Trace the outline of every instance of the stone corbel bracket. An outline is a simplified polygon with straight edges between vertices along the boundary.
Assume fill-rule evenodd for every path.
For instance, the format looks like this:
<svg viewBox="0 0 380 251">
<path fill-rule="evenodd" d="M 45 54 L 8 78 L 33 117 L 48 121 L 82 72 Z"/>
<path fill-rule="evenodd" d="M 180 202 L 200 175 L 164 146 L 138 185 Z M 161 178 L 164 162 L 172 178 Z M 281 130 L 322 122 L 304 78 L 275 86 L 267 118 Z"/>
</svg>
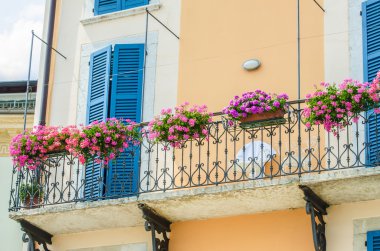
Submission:
<svg viewBox="0 0 380 251">
<path fill-rule="evenodd" d="M 326 251 L 327 243 L 325 233 L 325 226 L 326 224 L 323 218 L 324 215 L 327 215 L 327 208 L 330 206 L 317 195 L 308 187 L 300 184 L 299 188 L 303 191 L 304 195 L 304 199 L 306 202 L 306 212 L 311 218 L 312 231 L 315 250 L 318 251 Z"/>
<path fill-rule="evenodd" d="M 47 249 L 47 244 L 52 244 L 52 240 L 51 240 L 53 236 L 49 233 L 31 224 L 27 221 L 23 220 L 20 220 L 19 222 L 21 226 L 21 230 L 25 232 L 24 233 L 22 239 L 24 243 L 28 243 L 27 251 L 43 251 L 38 248 L 37 250 L 36 247 L 36 243 L 37 243 L 44 248 L 44 251 L 49 251 L 48 247 Z"/>
<path fill-rule="evenodd" d="M 147 231 L 151 231 L 152 237 L 152 239 L 153 251 L 168 251 L 169 249 L 169 242 L 168 233 L 170 232 L 170 228 L 171 222 L 163 217 L 159 215 L 152 209 L 145 204 L 138 204 L 139 208 L 141 209 L 143 214 L 143 218 L 146 220 L 145 225 L 145 230 Z M 162 235 L 162 237 L 158 239 L 157 235 Z"/>
</svg>

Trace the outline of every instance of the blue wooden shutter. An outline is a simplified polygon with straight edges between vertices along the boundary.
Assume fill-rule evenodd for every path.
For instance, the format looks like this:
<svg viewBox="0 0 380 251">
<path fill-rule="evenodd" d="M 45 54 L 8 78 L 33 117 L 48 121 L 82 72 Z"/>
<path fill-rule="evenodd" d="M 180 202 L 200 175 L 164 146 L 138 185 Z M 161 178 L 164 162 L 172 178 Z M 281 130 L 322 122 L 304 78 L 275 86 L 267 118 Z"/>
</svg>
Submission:
<svg viewBox="0 0 380 251">
<path fill-rule="evenodd" d="M 94 7 L 94 13 L 95 15 L 99 15 L 114 12 L 119 11 L 122 9 L 121 5 L 121 0 L 95 0 Z"/>
<path fill-rule="evenodd" d="M 127 9 L 136 7 L 146 5 L 149 3 L 149 0 L 122 0 L 122 9 Z"/>
<path fill-rule="evenodd" d="M 89 86 L 87 106 L 87 125 L 95 121 L 105 121 L 108 113 L 108 98 L 109 92 L 110 70 L 111 46 L 109 46 L 92 54 L 90 61 L 90 69 Z M 85 178 L 86 182 L 84 192 L 85 198 L 97 198 L 103 194 L 103 184 L 104 170 L 99 164 L 91 162 L 86 165 L 85 170 Z"/>
<path fill-rule="evenodd" d="M 362 8 L 363 40 L 364 76 L 364 80 L 369 82 L 373 80 L 380 69 L 380 0 L 370 0 L 362 3 Z M 369 145 L 367 152 L 367 165 L 377 165 L 380 161 L 380 116 L 375 114 L 372 110 L 367 115 L 369 119 L 367 129 L 367 141 Z"/>
<path fill-rule="evenodd" d="M 380 251 L 380 231 L 370 231 L 372 232 L 367 232 L 367 251 Z"/>
<path fill-rule="evenodd" d="M 120 45 L 116 45 L 114 50 L 113 65 L 113 74 L 111 91 L 110 110 L 110 117 L 130 119 L 136 122 L 141 122 L 141 117 L 142 101 L 144 56 L 145 50 L 143 44 L 124 44 Z M 108 196 L 124 196 L 131 195 L 137 192 L 138 166 L 140 154 L 139 147 L 131 145 L 110 166 L 107 180 Z"/>
</svg>

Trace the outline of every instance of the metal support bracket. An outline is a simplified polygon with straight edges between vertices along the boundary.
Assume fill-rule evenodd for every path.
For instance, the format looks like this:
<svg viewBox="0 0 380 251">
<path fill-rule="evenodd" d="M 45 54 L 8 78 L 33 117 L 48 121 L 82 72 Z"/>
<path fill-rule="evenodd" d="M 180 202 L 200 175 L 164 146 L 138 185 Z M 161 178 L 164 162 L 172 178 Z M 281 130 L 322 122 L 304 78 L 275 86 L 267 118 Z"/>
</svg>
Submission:
<svg viewBox="0 0 380 251">
<path fill-rule="evenodd" d="M 152 241 L 153 251 L 168 251 L 169 249 L 169 243 L 168 232 L 170 232 L 170 228 L 171 222 L 159 215 L 152 209 L 145 204 L 139 204 L 138 207 L 142 210 L 143 214 L 143 218 L 146 220 L 145 225 L 145 230 L 147 231 L 151 231 L 152 237 Z M 159 234 L 163 236 L 160 238 L 156 237 L 158 236 Z"/>
<path fill-rule="evenodd" d="M 303 192 L 305 196 L 304 199 L 306 202 L 306 211 L 311 217 L 312 232 L 313 236 L 314 246 L 316 251 L 326 251 L 327 243 L 325 233 L 325 226 L 326 224 L 323 218 L 324 215 L 327 215 L 327 208 L 330 206 L 317 195 L 308 187 L 303 185 L 298 186 Z"/>
<path fill-rule="evenodd" d="M 51 251 L 47 248 L 47 244 L 52 244 L 52 240 L 51 240 L 53 236 L 49 233 L 35 226 L 24 220 L 20 220 L 19 222 L 21 226 L 21 230 L 25 232 L 24 233 L 22 237 L 22 239 L 24 243 L 28 243 L 27 251 L 43 251 L 38 248 L 36 250 L 36 242 L 45 249 L 43 250 L 46 251 Z"/>
</svg>

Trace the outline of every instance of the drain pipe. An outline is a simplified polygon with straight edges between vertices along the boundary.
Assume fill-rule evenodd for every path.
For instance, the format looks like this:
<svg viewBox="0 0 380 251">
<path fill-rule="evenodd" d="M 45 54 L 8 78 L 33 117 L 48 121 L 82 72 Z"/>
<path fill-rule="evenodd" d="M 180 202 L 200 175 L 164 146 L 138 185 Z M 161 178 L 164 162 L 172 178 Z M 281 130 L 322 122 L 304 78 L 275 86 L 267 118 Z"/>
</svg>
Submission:
<svg viewBox="0 0 380 251">
<path fill-rule="evenodd" d="M 52 49 L 52 45 L 54 33 L 54 27 L 56 7 L 56 0 L 50 0 L 50 4 L 48 24 L 47 37 L 47 42 L 45 54 L 43 80 L 42 78 L 41 103 L 39 118 L 39 125 L 46 125 L 46 117 L 47 103 L 49 86 L 50 76 L 51 61 Z"/>
</svg>

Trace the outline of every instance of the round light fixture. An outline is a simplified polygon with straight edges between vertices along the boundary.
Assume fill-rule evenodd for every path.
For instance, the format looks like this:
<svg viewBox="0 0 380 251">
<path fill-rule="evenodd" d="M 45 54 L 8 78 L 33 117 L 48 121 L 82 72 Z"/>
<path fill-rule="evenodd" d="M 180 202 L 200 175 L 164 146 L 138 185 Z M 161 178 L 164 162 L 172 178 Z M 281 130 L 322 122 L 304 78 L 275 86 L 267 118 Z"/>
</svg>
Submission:
<svg viewBox="0 0 380 251">
<path fill-rule="evenodd" d="M 243 68 L 248 71 L 251 71 L 256 69 L 260 67 L 261 63 L 258 59 L 252 59 L 245 61 L 243 65 Z"/>
</svg>

